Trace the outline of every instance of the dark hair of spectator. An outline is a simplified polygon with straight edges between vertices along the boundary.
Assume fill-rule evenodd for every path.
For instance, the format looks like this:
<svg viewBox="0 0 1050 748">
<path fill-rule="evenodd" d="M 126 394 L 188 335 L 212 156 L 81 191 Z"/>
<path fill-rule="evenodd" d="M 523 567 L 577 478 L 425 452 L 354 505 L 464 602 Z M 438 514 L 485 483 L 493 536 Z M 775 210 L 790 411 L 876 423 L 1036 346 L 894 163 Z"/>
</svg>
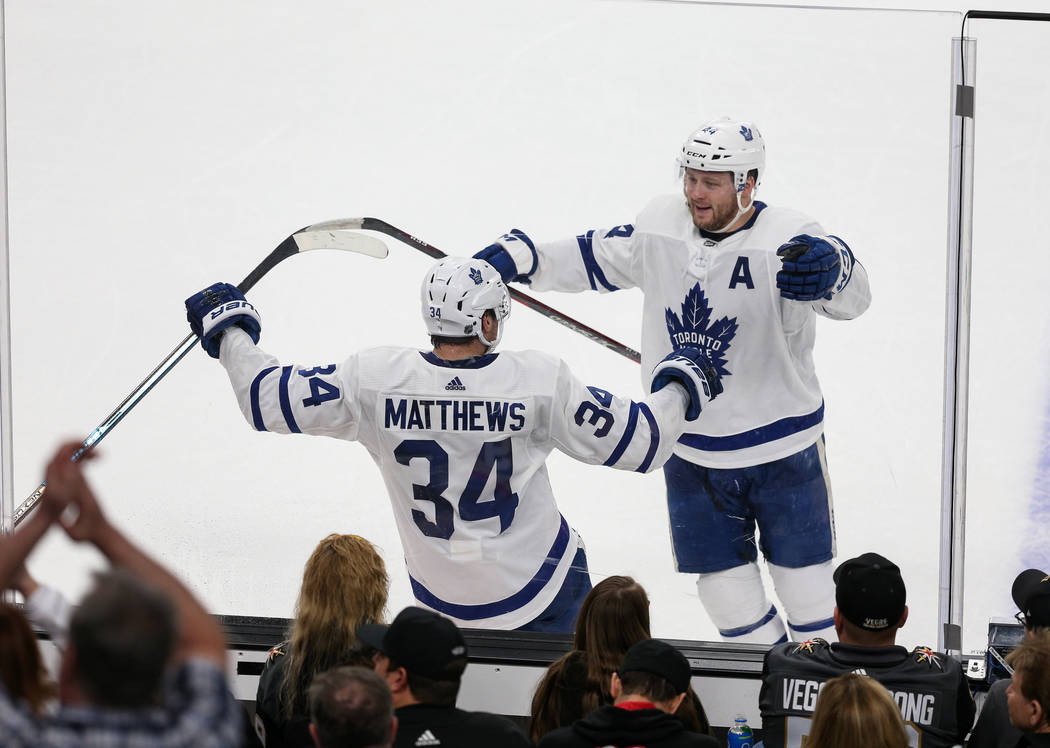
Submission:
<svg viewBox="0 0 1050 748">
<path fill-rule="evenodd" d="M 351 664 L 353 649 L 360 644 L 355 632 L 362 624 L 381 622 L 386 604 L 389 581 L 383 560 L 371 542 L 356 535 L 330 534 L 319 543 L 306 563 L 294 618 L 289 632 L 290 648 L 288 655 L 287 674 L 281 686 L 281 701 L 287 717 L 306 711 L 308 688 L 315 675 L 338 665 Z"/>
<path fill-rule="evenodd" d="M 367 748 L 389 745 L 390 728 L 394 713 L 391 693 L 385 681 L 373 671 L 363 667 L 352 666 L 334 668 L 318 675 L 308 690 L 311 721 L 316 727 L 321 748 Z"/>
<path fill-rule="evenodd" d="M 848 673 L 826 681 L 818 697 L 806 746 L 810 748 L 839 748 L 843 746 L 864 746 L 868 748 L 906 748 L 909 744 L 905 726 L 898 708 L 886 688 L 874 679 L 854 673 Z"/>
<path fill-rule="evenodd" d="M 165 669 L 174 650 L 177 636 L 175 605 L 166 594 L 123 570 L 113 569 L 96 575 L 95 585 L 82 600 L 72 617 L 70 625 L 70 642 L 75 651 L 74 674 L 78 685 L 93 704 L 108 708 L 141 708 L 157 704 Z"/>
<path fill-rule="evenodd" d="M 6 603 L 0 603 L 0 678 L 7 693 L 15 699 L 23 699 L 35 714 L 40 714 L 45 703 L 55 695 L 54 685 L 49 679 L 37 643 L 36 636 L 22 612 L 14 606 Z"/>
<path fill-rule="evenodd" d="M 654 703 L 666 703 L 671 701 L 681 693 L 666 679 L 655 674 L 638 671 L 630 671 L 619 675 L 623 694 L 639 695 Z"/>
<path fill-rule="evenodd" d="M 611 674 L 618 669 L 626 652 L 633 644 L 650 637 L 649 599 L 643 587 L 629 576 L 611 576 L 595 585 L 584 601 L 577 619 L 573 647 L 586 653 L 587 675 L 589 682 L 600 684 L 602 693 L 593 693 L 593 703 L 585 703 L 585 708 L 589 711 L 610 700 L 609 685 Z"/>
<path fill-rule="evenodd" d="M 1037 701 L 1041 705 L 1044 715 L 1050 715 L 1050 629 L 1043 627 L 1030 628 L 1022 643 L 1007 656 L 1007 663 L 1013 667 L 1015 672 L 1020 674 L 1020 691 L 1025 699 Z"/>
<path fill-rule="evenodd" d="M 405 668 L 408 687 L 417 701 L 423 704 L 446 707 L 454 707 L 457 699 L 463 673 L 468 663 L 468 659 L 464 657 L 451 660 L 445 670 L 447 676 L 440 679 L 424 677 Z M 387 668 L 389 672 L 405 666 L 388 657 L 389 662 Z"/>
</svg>

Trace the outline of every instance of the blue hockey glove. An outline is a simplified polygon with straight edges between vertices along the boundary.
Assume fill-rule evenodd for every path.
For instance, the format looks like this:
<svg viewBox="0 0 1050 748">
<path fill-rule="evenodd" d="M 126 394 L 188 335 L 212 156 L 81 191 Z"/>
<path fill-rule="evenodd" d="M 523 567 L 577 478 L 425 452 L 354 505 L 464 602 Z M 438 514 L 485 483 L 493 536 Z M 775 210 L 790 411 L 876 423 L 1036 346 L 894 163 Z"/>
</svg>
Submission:
<svg viewBox="0 0 1050 748">
<path fill-rule="evenodd" d="M 677 382 L 685 387 L 689 395 L 690 401 L 686 413 L 686 421 L 696 420 L 704 406 L 724 390 L 716 369 L 702 350 L 694 347 L 683 347 L 672 352 L 654 367 L 650 392 L 656 392 L 671 382 Z"/>
<path fill-rule="evenodd" d="M 232 325 L 236 325 L 249 334 L 254 342 L 258 342 L 261 331 L 261 320 L 256 310 L 245 298 L 242 292 L 234 286 L 227 283 L 216 283 L 186 299 L 185 304 L 189 323 L 192 331 L 200 337 L 202 347 L 212 358 L 219 358 L 219 350 L 222 333 Z"/>
<path fill-rule="evenodd" d="M 537 270 L 538 258 L 534 243 L 525 233 L 518 229 L 512 229 L 509 233 L 505 234 L 494 243 L 489 245 L 474 255 L 475 258 L 486 261 L 496 269 L 505 283 L 513 281 L 527 283 L 530 276 Z"/>
<path fill-rule="evenodd" d="M 802 301 L 829 300 L 846 286 L 851 276 L 854 260 L 851 250 L 842 240 L 834 236 L 816 237 L 804 234 L 796 236 L 778 249 L 777 254 L 782 258 L 782 267 L 775 279 L 782 297 Z"/>
</svg>

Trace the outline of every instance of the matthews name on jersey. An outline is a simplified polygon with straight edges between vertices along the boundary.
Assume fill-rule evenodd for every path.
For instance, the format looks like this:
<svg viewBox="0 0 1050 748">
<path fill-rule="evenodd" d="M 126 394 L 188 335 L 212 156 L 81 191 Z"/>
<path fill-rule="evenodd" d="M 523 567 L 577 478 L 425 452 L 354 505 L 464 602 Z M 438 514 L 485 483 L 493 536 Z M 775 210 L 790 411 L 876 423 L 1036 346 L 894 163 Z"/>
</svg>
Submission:
<svg viewBox="0 0 1050 748">
<path fill-rule="evenodd" d="M 643 389 L 648 390 L 648 371 L 670 351 L 687 345 L 702 348 L 717 368 L 726 394 L 704 408 L 704 417 L 689 424 L 674 452 L 682 458 L 707 467 L 732 468 L 765 463 L 794 454 L 814 443 L 822 432 L 823 401 L 812 358 L 817 314 L 834 319 L 850 319 L 864 312 L 871 300 L 866 270 L 856 262 L 844 287 L 829 300 L 801 302 L 782 298 L 775 281 L 782 262 L 775 251 L 791 237 L 801 234 L 825 235 L 818 223 L 800 213 L 755 202 L 756 212 L 743 228 L 717 240 L 700 234 L 680 194 L 655 198 L 633 224 L 588 232 L 573 239 L 536 244 L 529 282 L 537 290 L 608 292 L 635 286 L 644 291 L 642 349 Z"/>
<path fill-rule="evenodd" d="M 829 679 L 851 671 L 874 678 L 888 689 L 906 724 L 910 745 L 914 748 L 946 748 L 962 743 L 973 722 L 975 707 L 961 664 L 944 655 L 920 646 L 910 651 L 901 646 L 861 647 L 815 639 L 801 643 L 791 642 L 775 646 L 766 654 L 760 696 L 760 707 L 763 724 L 763 742 L 767 748 L 801 748 L 809 731 L 811 718 L 821 687 Z"/>
<path fill-rule="evenodd" d="M 552 602 L 568 572 L 580 540 L 556 507 L 544 460 L 554 448 L 585 462 L 645 473 L 664 464 L 685 424 L 686 393 L 681 387 L 667 387 L 637 402 L 580 383 L 561 360 L 536 351 L 492 353 L 463 361 L 447 361 L 419 350 L 389 347 L 359 352 L 340 364 L 306 367 L 281 365 L 239 329 L 231 329 L 222 337 L 221 356 L 246 419 L 259 431 L 317 434 L 362 442 L 380 469 L 391 500 L 414 595 L 420 603 L 466 626 L 510 629 L 531 621 Z"/>
</svg>

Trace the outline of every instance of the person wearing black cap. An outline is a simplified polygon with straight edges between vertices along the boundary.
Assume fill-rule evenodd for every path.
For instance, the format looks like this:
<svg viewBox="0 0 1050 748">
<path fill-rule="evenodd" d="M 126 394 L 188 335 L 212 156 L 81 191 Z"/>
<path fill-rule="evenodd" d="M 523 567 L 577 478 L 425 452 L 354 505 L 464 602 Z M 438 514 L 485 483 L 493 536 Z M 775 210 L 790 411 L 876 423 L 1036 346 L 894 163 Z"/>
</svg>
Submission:
<svg viewBox="0 0 1050 748">
<path fill-rule="evenodd" d="M 619 671 L 611 675 L 611 690 L 615 703 L 601 707 L 570 725 L 553 731 L 539 741 L 538 748 L 592 748 L 596 746 L 645 746 L 649 748 L 716 748 L 719 744 L 715 738 L 687 731 L 673 714 L 686 696 L 691 677 L 691 668 L 685 657 L 671 645 L 655 639 L 647 639 L 637 643 L 628 650 Z"/>
<path fill-rule="evenodd" d="M 825 681 L 849 671 L 869 675 L 887 688 L 900 710 L 913 744 L 931 748 L 944 748 L 961 744 L 973 722 L 975 706 L 960 662 L 922 646 L 910 651 L 895 644 L 897 632 L 907 621 L 906 588 L 898 566 L 877 553 L 866 553 L 841 563 L 834 573 L 837 602 L 832 616 L 839 641 L 831 644 L 822 639 L 776 645 L 766 653 L 760 695 L 763 741 L 767 748 L 799 748 L 808 731 L 817 696 Z"/>
<path fill-rule="evenodd" d="M 1023 733 L 1011 723 L 1008 708 L 1007 691 L 1012 682 L 1009 677 L 993 683 L 985 699 L 978 719 L 967 745 L 972 748 L 1014 748 Z M 1038 569 L 1027 569 L 1018 575 L 1012 585 L 1012 597 L 1019 610 L 1017 617 L 1024 624 L 1026 639 L 1032 632 L 1042 629 L 1050 629 L 1050 575 Z"/>
<path fill-rule="evenodd" d="M 410 606 L 401 611 L 390 625 L 368 624 L 358 628 L 358 638 L 376 649 L 375 670 L 390 686 L 398 726 L 393 748 L 424 748 L 428 747 L 455 748 L 526 748 L 532 745 L 524 732 L 507 718 L 482 712 L 468 712 L 455 707 L 462 676 L 467 664 L 467 647 L 460 631 L 452 621 L 432 611 Z"/>
</svg>

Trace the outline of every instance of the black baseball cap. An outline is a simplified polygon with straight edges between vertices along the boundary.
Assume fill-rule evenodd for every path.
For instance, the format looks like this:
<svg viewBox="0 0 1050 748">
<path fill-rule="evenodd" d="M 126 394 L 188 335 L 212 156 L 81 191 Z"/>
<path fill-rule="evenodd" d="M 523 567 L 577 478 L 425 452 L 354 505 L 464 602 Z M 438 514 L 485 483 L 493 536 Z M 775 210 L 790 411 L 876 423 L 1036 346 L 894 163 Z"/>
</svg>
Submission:
<svg viewBox="0 0 1050 748">
<path fill-rule="evenodd" d="M 647 639 L 636 643 L 627 652 L 619 669 L 620 675 L 630 672 L 644 672 L 658 676 L 669 682 L 677 693 L 684 693 L 689 687 L 691 676 L 691 668 L 687 659 L 673 646 L 657 639 Z"/>
<path fill-rule="evenodd" d="M 1025 615 L 1027 627 L 1050 627 L 1050 575 L 1043 571 L 1036 569 L 1027 569 L 1019 574 L 1012 585 L 1012 596 L 1018 608 Z"/>
<path fill-rule="evenodd" d="M 903 615 L 906 607 L 906 588 L 897 565 L 877 553 L 869 552 L 843 562 L 835 571 L 833 577 L 836 587 L 836 604 L 841 614 L 854 625 L 869 631 L 883 631 L 896 627 Z"/>
<path fill-rule="evenodd" d="M 467 648 L 461 632 L 452 621 L 432 611 L 410 606 L 401 611 L 390 625 L 376 624 L 365 624 L 357 630 L 358 637 L 412 673 L 435 680 L 459 680 L 465 666 L 456 662 L 467 658 Z"/>
</svg>

